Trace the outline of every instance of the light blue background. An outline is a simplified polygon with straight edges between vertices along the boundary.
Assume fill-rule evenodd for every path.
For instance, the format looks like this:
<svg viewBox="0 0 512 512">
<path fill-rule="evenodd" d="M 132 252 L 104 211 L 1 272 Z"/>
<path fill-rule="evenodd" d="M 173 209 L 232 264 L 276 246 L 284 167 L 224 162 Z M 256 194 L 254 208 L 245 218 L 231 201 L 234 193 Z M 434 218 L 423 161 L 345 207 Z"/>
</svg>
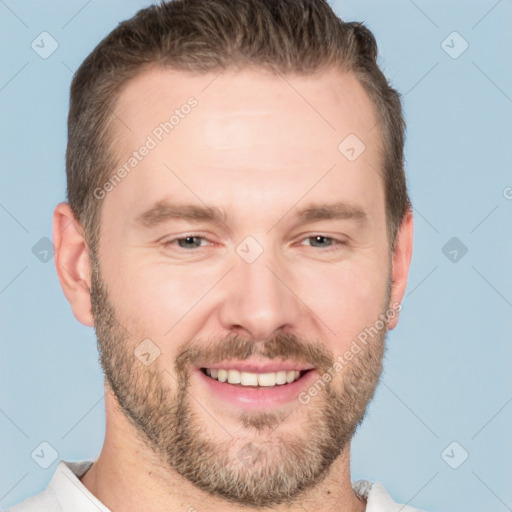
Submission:
<svg viewBox="0 0 512 512">
<path fill-rule="evenodd" d="M 510 0 L 450 1 L 338 1 L 332 5 L 344 20 L 364 21 L 378 39 L 382 69 L 402 94 L 408 128 L 406 155 L 410 190 L 415 210 L 415 249 L 407 294 L 399 328 L 391 333 L 382 383 L 353 445 L 352 477 L 381 481 L 396 500 L 433 512 L 512 511 L 512 350 L 510 341 L 512 304 L 512 201 L 505 197 L 512 184 L 512 65 L 512 4 Z M 2 61 L 0 84 L 1 132 L 0 222 L 2 237 L 2 263 L 0 273 L 0 309 L 2 313 L 2 339 L 0 415 L 0 507 L 7 507 L 45 488 L 58 462 L 43 470 L 31 458 L 32 451 L 43 441 L 48 441 L 64 460 L 94 459 L 100 454 L 104 433 L 103 386 L 93 331 L 77 323 L 59 286 L 52 260 L 43 264 L 31 251 L 40 238 L 51 237 L 51 221 L 54 204 L 65 199 L 65 154 L 68 93 L 72 72 L 110 30 L 149 1 L 8 1 L 0 3 Z M 46 61 L 39 57 L 29 45 L 44 30 L 57 39 L 59 47 Z M 452 60 L 440 43 L 455 30 L 470 44 L 460 57 Z M 470 455 L 458 469 L 451 469 L 440 454 L 454 440 Z M 469 248 L 467 254 L 455 264 L 444 255 L 441 248 L 455 235 Z M 457 462 L 463 450 L 456 447 L 450 460 Z"/>
</svg>

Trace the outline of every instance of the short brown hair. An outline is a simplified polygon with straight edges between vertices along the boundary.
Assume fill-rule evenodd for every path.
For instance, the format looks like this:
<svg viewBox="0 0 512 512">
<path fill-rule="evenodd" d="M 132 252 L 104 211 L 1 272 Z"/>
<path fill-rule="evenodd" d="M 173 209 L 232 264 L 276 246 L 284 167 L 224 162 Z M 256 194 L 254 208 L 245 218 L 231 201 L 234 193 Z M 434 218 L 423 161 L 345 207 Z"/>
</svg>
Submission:
<svg viewBox="0 0 512 512">
<path fill-rule="evenodd" d="M 205 72 L 243 66 L 260 67 L 284 73 L 308 75 L 330 67 L 353 73 L 362 85 L 372 101 L 380 129 L 383 149 L 383 167 L 380 171 L 384 180 L 388 234 L 393 248 L 396 233 L 406 212 L 410 207 L 403 164 L 403 152 L 405 127 L 399 95 L 389 84 L 377 64 L 377 45 L 373 35 L 362 23 L 340 21 L 325 0 L 173 0 L 141 10 L 132 18 L 122 23 L 101 41 L 76 72 L 71 87 L 66 159 L 68 200 L 75 216 L 84 228 L 86 240 L 93 254 L 98 244 L 102 201 L 95 198 L 93 191 L 107 181 L 116 165 L 111 146 L 110 124 L 115 117 L 114 110 L 121 88 L 148 66 L 157 65 L 185 71 Z"/>
</svg>

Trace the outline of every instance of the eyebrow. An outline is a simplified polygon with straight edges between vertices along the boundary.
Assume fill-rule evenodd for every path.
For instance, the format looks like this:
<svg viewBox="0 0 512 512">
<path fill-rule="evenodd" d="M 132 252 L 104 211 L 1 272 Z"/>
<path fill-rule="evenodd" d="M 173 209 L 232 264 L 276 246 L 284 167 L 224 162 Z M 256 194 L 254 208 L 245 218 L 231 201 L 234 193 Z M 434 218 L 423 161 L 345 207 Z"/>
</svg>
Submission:
<svg viewBox="0 0 512 512">
<path fill-rule="evenodd" d="M 170 220 L 177 219 L 201 222 L 209 222 L 215 224 L 225 224 L 226 219 L 226 215 L 224 211 L 216 207 L 187 204 L 180 205 L 176 204 L 172 204 L 166 201 L 159 201 L 149 209 L 136 217 L 135 222 L 147 228 L 150 228 Z"/>
<path fill-rule="evenodd" d="M 322 204 L 314 204 L 302 210 L 298 210 L 297 217 L 303 222 L 314 222 L 324 220 L 354 220 L 361 224 L 367 223 L 369 219 L 367 214 L 364 209 L 357 205 L 341 202 L 334 202 L 336 203 Z"/>
<path fill-rule="evenodd" d="M 206 222 L 226 226 L 227 216 L 226 212 L 221 208 L 204 205 L 182 204 L 175 204 L 162 200 L 135 218 L 135 222 L 146 228 L 151 228 L 170 220 L 186 220 L 194 222 Z M 299 223 L 309 223 L 324 220 L 353 220 L 365 225 L 368 221 L 368 216 L 364 209 L 356 205 L 343 202 L 324 204 L 313 204 L 304 209 L 297 211 L 295 215 Z M 280 219 L 290 214 L 292 209 Z"/>
</svg>

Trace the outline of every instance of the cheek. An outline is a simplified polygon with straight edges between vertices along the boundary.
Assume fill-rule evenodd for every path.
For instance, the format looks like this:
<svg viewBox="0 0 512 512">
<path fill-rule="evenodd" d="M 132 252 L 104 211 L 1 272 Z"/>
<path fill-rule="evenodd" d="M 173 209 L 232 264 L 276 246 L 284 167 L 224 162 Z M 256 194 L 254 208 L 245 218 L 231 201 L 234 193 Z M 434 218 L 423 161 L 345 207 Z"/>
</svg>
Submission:
<svg viewBox="0 0 512 512">
<path fill-rule="evenodd" d="M 136 325 L 139 332 L 143 332 L 148 337 L 162 338 L 176 326 L 176 330 L 183 325 L 179 322 L 188 315 L 192 315 L 195 309 L 200 310 L 200 299 L 206 295 L 218 278 L 218 272 L 213 265 L 193 268 L 152 262 L 144 264 L 126 261 L 118 265 L 113 275 L 112 286 L 109 285 L 109 296 L 112 288 L 112 300 L 119 305 L 127 327 Z"/>
<path fill-rule="evenodd" d="M 327 335 L 331 335 L 338 340 L 337 344 L 348 345 L 362 331 L 367 327 L 374 324 L 381 313 L 386 296 L 387 288 L 387 270 L 380 265 L 375 265 L 374 260 L 361 260 L 357 263 L 334 266 L 325 266 L 322 270 L 318 266 L 308 270 L 302 269 L 299 280 L 300 297 L 304 297 L 304 301 L 320 320 L 322 331 L 329 327 Z"/>
</svg>

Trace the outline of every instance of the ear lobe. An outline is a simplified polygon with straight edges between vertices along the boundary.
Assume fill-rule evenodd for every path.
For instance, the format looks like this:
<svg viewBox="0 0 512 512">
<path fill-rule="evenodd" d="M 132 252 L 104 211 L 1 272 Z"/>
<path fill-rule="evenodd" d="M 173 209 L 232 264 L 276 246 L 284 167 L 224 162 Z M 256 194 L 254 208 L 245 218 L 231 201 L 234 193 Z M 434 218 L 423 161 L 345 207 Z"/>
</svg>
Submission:
<svg viewBox="0 0 512 512">
<path fill-rule="evenodd" d="M 78 321 L 87 326 L 93 326 L 94 322 L 91 310 L 90 292 L 91 278 L 91 267 L 88 247 L 83 236 L 83 230 L 80 224 L 75 218 L 68 203 L 63 202 L 56 206 L 53 217 L 53 242 L 56 249 L 55 254 L 55 264 L 60 283 L 65 295 L 71 306 L 73 312 Z"/>
<path fill-rule="evenodd" d="M 395 247 L 393 252 L 391 277 L 392 283 L 390 301 L 389 307 L 391 308 L 395 304 L 401 304 L 405 293 L 412 256 L 413 244 L 413 215 L 411 209 L 406 214 L 397 233 Z M 398 323 L 399 314 L 395 306 L 396 315 L 388 321 L 388 329 L 391 330 L 395 328 Z"/>
</svg>

